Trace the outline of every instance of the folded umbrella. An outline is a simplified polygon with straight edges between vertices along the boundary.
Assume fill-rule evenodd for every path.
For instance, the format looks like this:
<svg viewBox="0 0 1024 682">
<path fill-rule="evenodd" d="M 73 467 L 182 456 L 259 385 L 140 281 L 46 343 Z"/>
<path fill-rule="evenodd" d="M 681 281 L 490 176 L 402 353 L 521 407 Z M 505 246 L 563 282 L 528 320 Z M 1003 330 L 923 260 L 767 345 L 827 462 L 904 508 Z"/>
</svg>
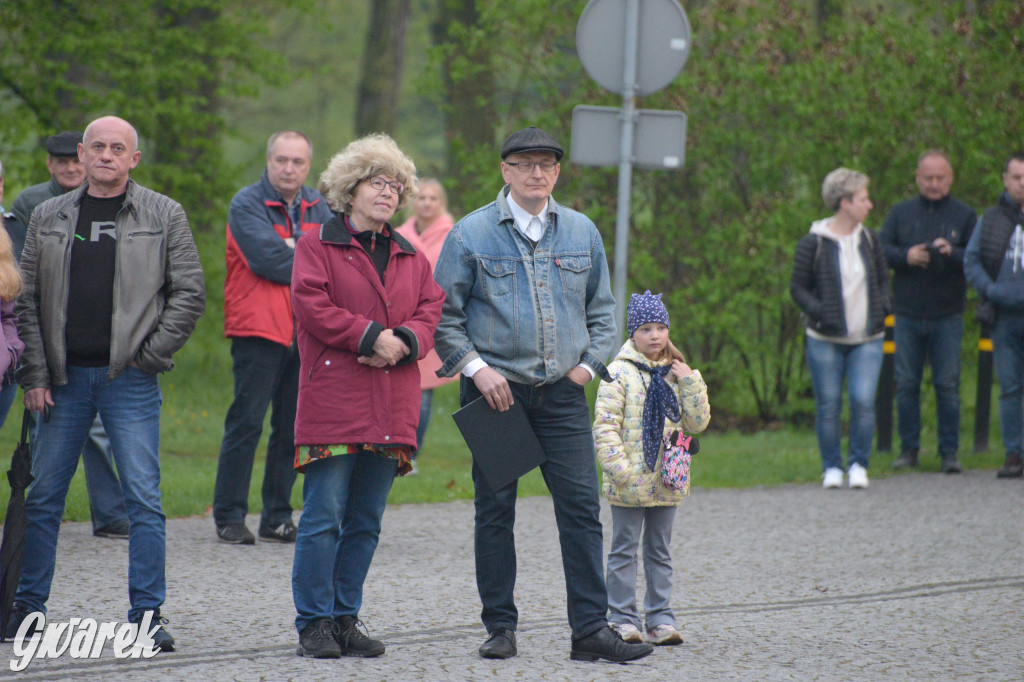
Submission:
<svg viewBox="0 0 1024 682">
<path fill-rule="evenodd" d="M 23 417 L 21 439 L 13 454 L 10 469 L 7 474 L 11 489 L 11 494 L 7 509 L 3 530 L 2 544 L 0 544 L 0 641 L 7 641 L 4 637 L 13 606 L 20 576 L 24 553 L 27 522 L 25 507 L 25 490 L 33 480 L 31 469 L 31 456 L 28 435 L 30 420 L 29 411 L 26 409 Z"/>
</svg>

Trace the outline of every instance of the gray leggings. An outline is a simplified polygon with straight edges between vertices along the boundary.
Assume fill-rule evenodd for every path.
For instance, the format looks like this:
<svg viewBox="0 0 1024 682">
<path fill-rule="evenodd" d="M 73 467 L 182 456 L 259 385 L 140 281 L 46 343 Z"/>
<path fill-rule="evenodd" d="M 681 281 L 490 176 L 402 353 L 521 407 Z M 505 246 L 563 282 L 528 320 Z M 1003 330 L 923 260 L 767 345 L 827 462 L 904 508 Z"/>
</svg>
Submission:
<svg viewBox="0 0 1024 682">
<path fill-rule="evenodd" d="M 641 624 L 636 602 L 638 559 L 641 531 L 643 535 L 644 572 L 646 584 L 646 593 L 644 601 L 645 629 L 649 630 L 661 624 L 675 625 L 675 620 L 670 604 L 672 585 L 672 571 L 670 545 L 673 522 L 677 506 L 643 507 L 624 507 L 611 505 L 613 524 L 611 546 L 607 561 L 607 585 L 610 622 L 620 624 L 631 623 L 639 628 Z"/>
</svg>

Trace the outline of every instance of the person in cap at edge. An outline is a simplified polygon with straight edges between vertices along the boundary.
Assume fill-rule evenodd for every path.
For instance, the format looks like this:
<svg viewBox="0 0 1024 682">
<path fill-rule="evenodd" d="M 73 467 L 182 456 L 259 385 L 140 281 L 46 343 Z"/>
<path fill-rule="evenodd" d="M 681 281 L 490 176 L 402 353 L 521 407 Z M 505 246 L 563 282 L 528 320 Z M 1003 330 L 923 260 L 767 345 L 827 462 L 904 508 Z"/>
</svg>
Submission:
<svg viewBox="0 0 1024 682">
<path fill-rule="evenodd" d="M 563 148 L 551 135 L 534 126 L 512 133 L 502 146 L 500 171 L 505 182 L 495 201 L 463 217 L 448 235 L 435 269 L 435 278 L 447 295 L 434 342 L 443 364 L 437 376 L 461 375 L 460 402 L 464 406 L 482 395 L 492 409 L 504 411 L 519 400 L 546 455 L 541 471 L 553 499 L 567 590 L 572 660 L 625 662 L 649 655 L 654 648 L 649 643 L 627 643 L 607 625 L 607 594 L 603 571 L 603 545 L 593 440 L 584 386 L 596 376 L 611 380 L 604 362 L 616 343 L 615 306 L 602 239 L 591 219 L 558 203 L 550 196 L 559 174 Z M 518 613 L 514 600 L 516 573 L 514 528 L 517 481 L 497 491 L 490 487 L 474 460 L 476 577 L 488 639 L 478 650 L 482 657 L 502 659 L 515 656 Z"/>
<path fill-rule="evenodd" d="M 93 534 L 98 537 L 124 539 L 129 538 L 129 521 L 114 463 L 110 441 L 98 415 L 90 430 L 89 437 L 82 451 L 82 459 L 89 502 Z M 13 220 L 5 223 L 13 243 L 15 260 L 20 260 L 31 215 L 37 206 L 49 199 L 65 194 L 80 186 L 86 177 L 86 171 L 78 155 L 78 147 L 84 137 L 79 131 L 64 131 L 47 138 L 45 145 L 47 153 L 46 166 L 51 175 L 48 181 L 28 187 L 19 194 L 12 205 Z M 0 391 L 0 409 L 5 417 L 15 397 L 18 385 L 12 384 Z M 34 438 L 34 414 L 29 413 L 33 426 L 30 431 Z"/>
</svg>

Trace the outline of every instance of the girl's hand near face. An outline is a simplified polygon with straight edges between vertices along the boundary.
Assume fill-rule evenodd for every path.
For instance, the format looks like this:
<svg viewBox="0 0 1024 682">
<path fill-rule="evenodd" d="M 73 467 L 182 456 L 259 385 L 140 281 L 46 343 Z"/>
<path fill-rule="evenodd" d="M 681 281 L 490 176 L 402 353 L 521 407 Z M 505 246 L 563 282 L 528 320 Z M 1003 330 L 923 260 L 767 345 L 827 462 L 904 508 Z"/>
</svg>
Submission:
<svg viewBox="0 0 1024 682">
<path fill-rule="evenodd" d="M 670 373 L 677 379 L 682 379 L 693 374 L 693 370 L 685 362 L 678 360 L 674 360 L 671 367 Z"/>
</svg>

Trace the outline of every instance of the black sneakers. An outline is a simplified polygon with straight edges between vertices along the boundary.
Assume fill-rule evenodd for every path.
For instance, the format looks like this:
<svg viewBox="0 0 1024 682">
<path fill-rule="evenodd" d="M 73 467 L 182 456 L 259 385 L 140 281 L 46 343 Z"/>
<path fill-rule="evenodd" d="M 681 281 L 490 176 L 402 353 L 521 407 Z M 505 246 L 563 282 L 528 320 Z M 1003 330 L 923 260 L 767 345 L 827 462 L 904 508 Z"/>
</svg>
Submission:
<svg viewBox="0 0 1024 682">
<path fill-rule="evenodd" d="M 175 650 L 175 640 L 163 626 L 168 623 L 167 619 L 162 617 L 158 611 L 154 611 L 150 623 L 150 627 L 157 624 L 157 629 L 152 633 L 153 645 L 153 649 L 160 652 L 171 652 Z M 137 621 L 133 620 L 134 623 L 140 626 L 140 630 L 138 634 L 141 636 L 142 620 L 141 618 Z"/>
<path fill-rule="evenodd" d="M 649 643 L 626 643 L 617 632 L 606 626 L 583 638 L 572 642 L 570 658 L 576 661 L 595 661 L 602 659 L 612 662 L 623 663 L 645 657 L 653 652 L 653 645 Z"/>
<path fill-rule="evenodd" d="M 4 641 L 13 641 L 16 637 L 19 629 L 26 618 L 32 611 L 18 602 L 15 602 L 10 613 L 5 631 L 2 633 Z"/>
<path fill-rule="evenodd" d="M 368 636 L 365 625 L 354 616 L 340 616 L 336 622 L 338 628 L 337 641 L 340 647 L 341 655 L 360 657 L 375 657 L 383 655 L 385 651 L 385 647 L 383 643 Z"/>
<path fill-rule="evenodd" d="M 264 541 L 287 543 L 294 543 L 296 538 L 297 528 L 290 520 L 274 528 L 268 526 L 260 525 L 258 532 L 259 538 Z"/>
<path fill-rule="evenodd" d="M 339 627 L 331 618 L 321 617 L 313 620 L 303 628 L 299 635 L 299 646 L 296 655 L 317 658 L 341 658 L 342 651 L 337 638 Z"/>
<path fill-rule="evenodd" d="M 250 545 L 255 545 L 255 538 L 253 535 L 243 523 L 230 523 L 217 527 L 217 536 L 219 541 L 229 544 Z"/>
</svg>

